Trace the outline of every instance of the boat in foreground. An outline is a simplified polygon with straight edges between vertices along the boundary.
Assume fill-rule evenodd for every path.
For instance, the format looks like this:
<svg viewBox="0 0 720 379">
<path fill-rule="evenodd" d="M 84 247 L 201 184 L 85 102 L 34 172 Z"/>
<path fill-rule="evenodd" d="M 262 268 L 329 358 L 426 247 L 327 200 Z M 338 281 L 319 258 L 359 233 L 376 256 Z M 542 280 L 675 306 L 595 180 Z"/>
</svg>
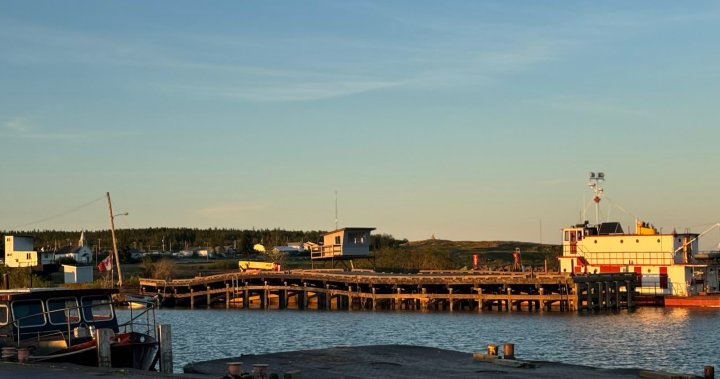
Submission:
<svg viewBox="0 0 720 379">
<path fill-rule="evenodd" d="M 66 362 L 89 366 L 99 366 L 98 331 L 104 328 L 110 335 L 110 348 L 111 366 L 118 368 L 132 368 L 144 370 L 154 370 L 159 358 L 158 354 L 159 348 L 155 334 L 155 319 L 152 304 L 138 312 L 131 311 L 130 320 L 120 325 L 116 316 L 112 296 L 119 290 L 113 289 L 28 288 L 24 289 L 0 290 L 0 346 L 27 352 L 27 361 Z M 17 354 L 21 360 L 26 357 Z"/>
</svg>

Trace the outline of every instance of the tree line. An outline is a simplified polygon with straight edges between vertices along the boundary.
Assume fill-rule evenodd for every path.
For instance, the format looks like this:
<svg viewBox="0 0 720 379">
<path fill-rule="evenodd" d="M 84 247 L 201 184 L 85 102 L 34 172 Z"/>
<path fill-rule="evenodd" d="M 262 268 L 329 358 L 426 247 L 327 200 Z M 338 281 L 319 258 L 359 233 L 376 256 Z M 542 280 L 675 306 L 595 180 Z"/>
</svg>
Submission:
<svg viewBox="0 0 720 379">
<path fill-rule="evenodd" d="M 132 250 L 141 251 L 171 251 L 190 250 L 201 248 L 219 252 L 232 251 L 239 253 L 252 253 L 254 244 L 261 244 L 266 247 L 282 246 L 292 242 L 307 242 L 322 243 L 323 236 L 326 232 L 321 230 L 307 231 L 277 229 L 244 229 L 208 228 L 210 229 L 157 227 L 153 228 L 120 229 L 115 231 L 118 249 L 122 251 Z M 28 231 L 3 231 L 4 235 L 29 236 L 33 237 L 35 250 L 54 250 L 67 246 L 77 246 L 82 231 L 34 230 Z M 108 251 L 112 249 L 111 233 L 109 229 L 83 232 L 89 247 L 98 252 Z M 389 234 L 371 235 L 371 251 L 383 248 L 397 248 L 408 240 L 398 240 Z M 4 252 L 4 238 L 0 242 Z"/>
</svg>

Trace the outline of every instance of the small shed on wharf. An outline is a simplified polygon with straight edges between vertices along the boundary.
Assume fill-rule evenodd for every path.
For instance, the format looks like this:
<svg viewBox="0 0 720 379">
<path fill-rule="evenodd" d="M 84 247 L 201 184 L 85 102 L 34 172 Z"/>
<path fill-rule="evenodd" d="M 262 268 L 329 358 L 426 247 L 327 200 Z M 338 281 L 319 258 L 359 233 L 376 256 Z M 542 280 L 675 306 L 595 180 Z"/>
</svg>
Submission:
<svg viewBox="0 0 720 379">
<path fill-rule="evenodd" d="M 313 246 L 311 249 L 311 259 L 338 259 L 365 258 L 370 257 L 370 232 L 376 228 L 364 227 L 346 227 L 326 233 L 323 237 L 323 245 L 319 246 Z"/>
<path fill-rule="evenodd" d="M 63 265 L 62 264 L 64 275 L 64 283 L 88 283 L 93 281 L 93 268 L 94 267 L 90 266 Z"/>
</svg>

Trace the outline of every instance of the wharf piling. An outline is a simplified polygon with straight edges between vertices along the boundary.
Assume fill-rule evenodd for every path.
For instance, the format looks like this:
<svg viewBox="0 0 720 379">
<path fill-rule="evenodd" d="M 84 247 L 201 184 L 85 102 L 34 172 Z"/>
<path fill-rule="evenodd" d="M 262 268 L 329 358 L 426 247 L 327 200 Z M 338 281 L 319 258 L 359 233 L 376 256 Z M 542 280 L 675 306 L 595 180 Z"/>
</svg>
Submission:
<svg viewBox="0 0 720 379">
<path fill-rule="evenodd" d="M 147 279 L 140 279 L 141 294 L 152 296 L 159 295 L 166 306 L 209 306 L 223 304 L 228 307 L 271 309 L 366 310 L 469 311 L 547 311 L 555 309 L 560 311 L 611 310 L 634 307 L 633 295 L 636 283 L 635 273 L 623 273 L 573 276 L 557 273 L 533 273 L 458 271 L 436 271 L 411 274 L 391 274 L 366 271 L 314 270 L 296 270 L 280 272 L 260 271 L 231 273 L 170 281 Z"/>
</svg>

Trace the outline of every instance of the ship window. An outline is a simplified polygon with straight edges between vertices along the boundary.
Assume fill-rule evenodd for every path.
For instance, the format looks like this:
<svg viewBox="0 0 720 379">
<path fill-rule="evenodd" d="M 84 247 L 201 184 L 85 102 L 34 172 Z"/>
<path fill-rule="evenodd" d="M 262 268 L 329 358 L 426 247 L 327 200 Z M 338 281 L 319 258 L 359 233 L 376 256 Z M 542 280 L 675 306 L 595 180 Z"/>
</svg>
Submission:
<svg viewBox="0 0 720 379">
<path fill-rule="evenodd" d="M 625 242 L 621 239 L 620 242 L 621 244 Z"/>
<path fill-rule="evenodd" d="M 0 305 L 0 325 L 7 325 L 8 321 L 8 310 L 7 306 L 3 305 Z"/>
<path fill-rule="evenodd" d="M 657 239 L 657 243 L 660 243 L 661 242 L 660 239 Z"/>
<path fill-rule="evenodd" d="M 594 242 L 596 245 L 598 241 L 595 239 Z"/>
<path fill-rule="evenodd" d="M 88 296 L 81 299 L 83 310 L 83 318 L 87 321 L 103 321 L 113 319 L 113 313 L 111 305 L 111 299 L 107 296 Z"/>
<path fill-rule="evenodd" d="M 339 236 L 335 236 L 335 244 L 338 245 L 341 243 L 341 237 Z"/>
<path fill-rule="evenodd" d="M 80 315 L 76 298 L 54 298 L 47 301 L 47 305 L 51 323 L 54 324 L 76 323 L 80 321 Z"/>
<path fill-rule="evenodd" d="M 37 326 L 41 326 L 45 324 L 45 320 L 42 303 L 40 300 L 20 300 L 12 303 L 13 318 L 18 322 L 19 326 L 24 327 Z"/>
<path fill-rule="evenodd" d="M 639 239 L 636 239 L 636 243 L 639 243 Z"/>
</svg>

